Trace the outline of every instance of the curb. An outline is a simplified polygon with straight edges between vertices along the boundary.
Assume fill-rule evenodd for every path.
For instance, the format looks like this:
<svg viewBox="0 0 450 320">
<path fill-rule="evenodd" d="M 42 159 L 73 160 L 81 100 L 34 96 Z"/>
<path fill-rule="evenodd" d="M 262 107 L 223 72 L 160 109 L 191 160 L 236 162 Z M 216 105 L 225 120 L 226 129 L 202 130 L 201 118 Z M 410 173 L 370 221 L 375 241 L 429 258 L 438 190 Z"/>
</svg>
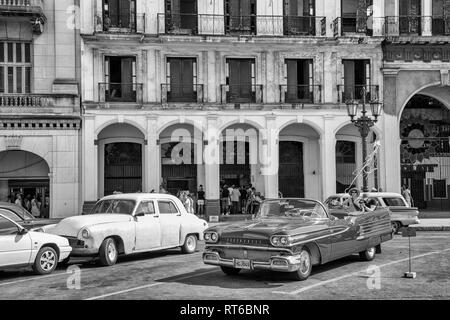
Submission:
<svg viewBox="0 0 450 320">
<path fill-rule="evenodd" d="M 450 231 L 450 226 L 414 226 L 412 227 L 418 231 L 442 231 Z"/>
</svg>

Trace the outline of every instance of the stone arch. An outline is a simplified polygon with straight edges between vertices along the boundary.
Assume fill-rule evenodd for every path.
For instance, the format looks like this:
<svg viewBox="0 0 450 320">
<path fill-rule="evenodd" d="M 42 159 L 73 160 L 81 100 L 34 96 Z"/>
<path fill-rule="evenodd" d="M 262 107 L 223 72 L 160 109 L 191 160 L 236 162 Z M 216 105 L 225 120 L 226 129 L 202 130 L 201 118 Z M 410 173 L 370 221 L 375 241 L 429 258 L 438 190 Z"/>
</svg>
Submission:
<svg viewBox="0 0 450 320">
<path fill-rule="evenodd" d="M 304 118 L 302 122 L 300 122 L 296 119 L 294 119 L 286 122 L 279 126 L 277 134 L 279 136 L 282 131 L 292 125 L 299 124 L 303 124 L 308 126 L 314 129 L 319 136 L 319 139 L 324 134 L 324 130 L 316 123 L 312 121 L 305 119 Z"/>
<path fill-rule="evenodd" d="M 99 136 L 102 131 L 111 126 L 117 124 L 126 124 L 131 126 L 134 127 L 141 132 L 144 137 L 145 140 L 147 136 L 147 133 L 145 129 L 135 121 L 128 119 L 125 118 L 122 123 L 116 119 L 109 120 L 103 123 L 98 127 L 96 128 L 95 133 L 96 136 Z"/>
</svg>

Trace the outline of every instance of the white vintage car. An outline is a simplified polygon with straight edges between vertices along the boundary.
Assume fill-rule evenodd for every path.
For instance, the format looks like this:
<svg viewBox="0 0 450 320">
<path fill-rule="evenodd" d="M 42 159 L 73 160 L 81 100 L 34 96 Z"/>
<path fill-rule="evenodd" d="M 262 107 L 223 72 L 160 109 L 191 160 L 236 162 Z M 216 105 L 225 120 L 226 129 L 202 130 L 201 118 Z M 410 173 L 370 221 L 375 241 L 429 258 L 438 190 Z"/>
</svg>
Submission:
<svg viewBox="0 0 450 320">
<path fill-rule="evenodd" d="M 180 200 L 173 196 L 162 194 L 120 194 L 106 197 L 97 202 L 90 215 L 72 217 L 64 219 L 56 225 L 44 228 L 46 232 L 62 236 L 68 239 L 70 244 L 73 248 L 72 256 L 82 257 L 97 256 L 103 266 L 110 266 L 115 264 L 120 253 L 126 255 L 137 253 L 180 247 L 184 253 L 195 253 L 198 240 L 203 240 L 203 231 L 208 228 L 207 222 L 187 212 Z"/>
<path fill-rule="evenodd" d="M 50 274 L 56 269 L 58 262 L 61 262 L 68 258 L 72 249 L 69 244 L 68 240 L 58 236 L 39 232 L 29 231 L 4 215 L 0 214 L 0 269 L 7 269 L 31 266 L 36 273 L 41 275 Z"/>
</svg>

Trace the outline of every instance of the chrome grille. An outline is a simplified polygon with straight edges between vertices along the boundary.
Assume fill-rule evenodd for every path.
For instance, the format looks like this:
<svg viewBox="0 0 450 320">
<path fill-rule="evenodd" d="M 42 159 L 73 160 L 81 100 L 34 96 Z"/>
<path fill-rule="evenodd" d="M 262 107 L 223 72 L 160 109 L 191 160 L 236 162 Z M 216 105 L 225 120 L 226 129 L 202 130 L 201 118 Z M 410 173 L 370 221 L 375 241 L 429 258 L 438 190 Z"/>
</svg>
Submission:
<svg viewBox="0 0 450 320">
<path fill-rule="evenodd" d="M 264 246 L 268 246 L 269 244 L 269 240 L 267 239 L 256 239 L 242 238 L 228 237 L 224 237 L 223 239 L 222 237 L 222 242 L 226 242 L 228 244 L 234 244 L 249 245 Z"/>
</svg>

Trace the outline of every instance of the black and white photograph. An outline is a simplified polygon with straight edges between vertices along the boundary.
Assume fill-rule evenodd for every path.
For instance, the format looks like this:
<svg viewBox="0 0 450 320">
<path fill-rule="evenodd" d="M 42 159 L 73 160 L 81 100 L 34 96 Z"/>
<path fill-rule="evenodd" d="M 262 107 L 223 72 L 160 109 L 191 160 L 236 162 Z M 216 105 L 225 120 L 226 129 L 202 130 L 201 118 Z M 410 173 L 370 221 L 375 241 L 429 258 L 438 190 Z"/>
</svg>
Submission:
<svg viewBox="0 0 450 320">
<path fill-rule="evenodd" d="M 167 319 L 234 319 L 245 316 L 267 319 L 284 315 L 279 302 L 301 306 L 299 301 L 450 300 L 450 0 L 0 0 L 0 301 L 132 301 L 166 303 Z"/>
</svg>

